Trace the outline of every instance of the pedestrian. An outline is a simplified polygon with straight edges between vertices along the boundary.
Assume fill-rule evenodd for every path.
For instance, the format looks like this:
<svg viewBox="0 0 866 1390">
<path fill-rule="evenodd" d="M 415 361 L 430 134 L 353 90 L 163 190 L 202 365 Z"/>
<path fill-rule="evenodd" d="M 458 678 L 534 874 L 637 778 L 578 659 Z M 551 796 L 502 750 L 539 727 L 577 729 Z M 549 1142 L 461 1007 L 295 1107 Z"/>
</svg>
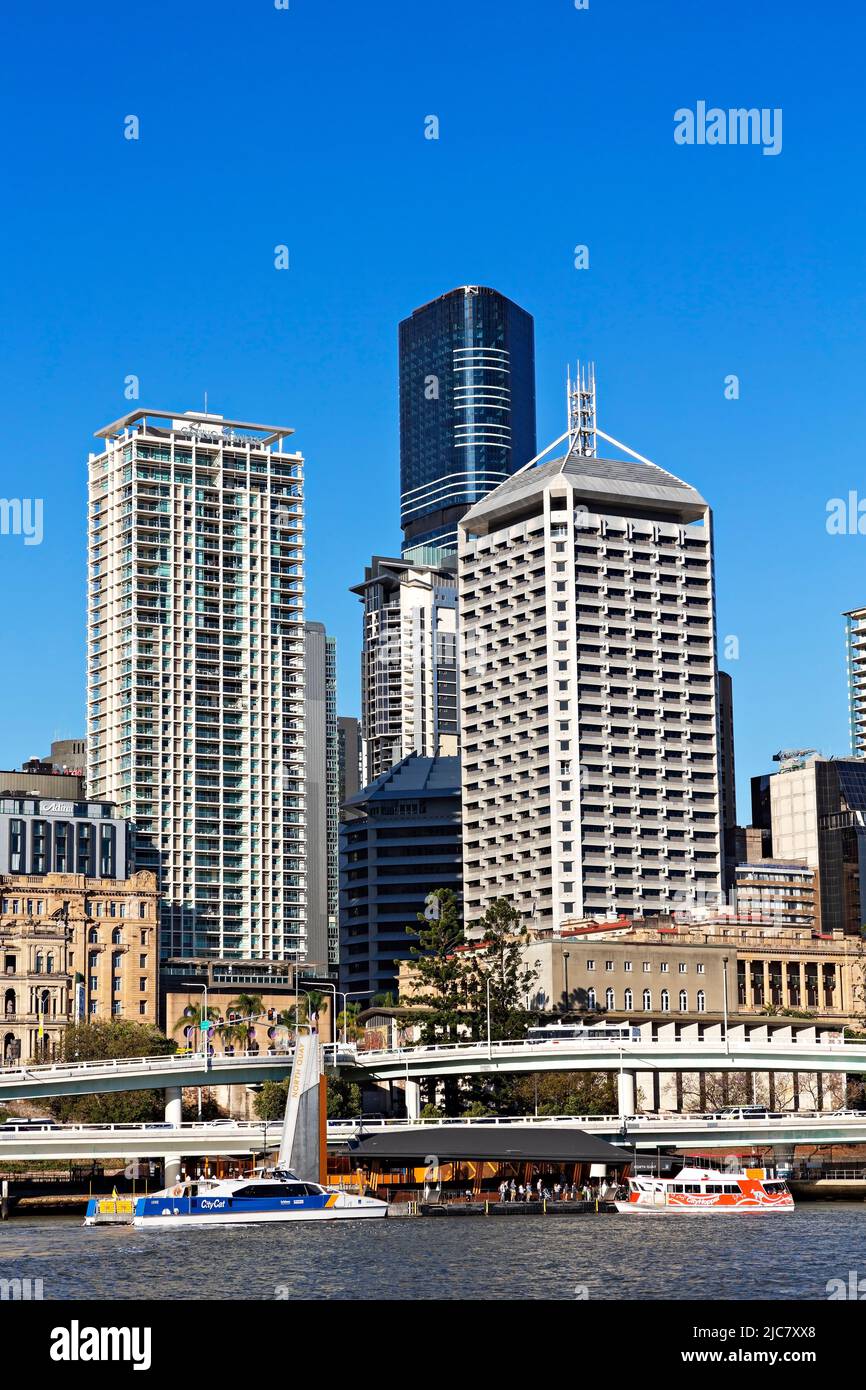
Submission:
<svg viewBox="0 0 866 1390">
<path fill-rule="evenodd" d="M 556 1181 L 554 1185 L 553 1193 L 555 1201 L 560 1201 L 562 1196 L 562 1188 L 560 1182 Z"/>
<path fill-rule="evenodd" d="M 506 1196 L 508 1189 L 507 1181 L 503 1179 L 499 1186 L 500 1201 L 504 1202 L 506 1200 Z"/>
<path fill-rule="evenodd" d="M 512 1178 L 509 1185 L 509 1201 L 516 1201 L 516 1193 L 517 1189 L 515 1180 Z"/>
<path fill-rule="evenodd" d="M 525 1201 L 526 1191 L 522 1182 L 518 1188 L 518 1200 L 522 1202 Z"/>
</svg>

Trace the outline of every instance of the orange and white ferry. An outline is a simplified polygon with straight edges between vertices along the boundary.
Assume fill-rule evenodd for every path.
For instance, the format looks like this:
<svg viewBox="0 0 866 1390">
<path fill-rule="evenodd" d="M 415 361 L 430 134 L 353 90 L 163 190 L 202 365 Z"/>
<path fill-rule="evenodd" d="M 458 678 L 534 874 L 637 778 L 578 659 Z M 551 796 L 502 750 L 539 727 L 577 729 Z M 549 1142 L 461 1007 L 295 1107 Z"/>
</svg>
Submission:
<svg viewBox="0 0 866 1390">
<path fill-rule="evenodd" d="M 684 1167 L 674 1176 L 639 1175 L 628 1179 L 628 1200 L 617 1200 L 615 1204 L 619 1212 L 643 1215 L 725 1213 L 730 1214 L 781 1213 L 794 1211 L 794 1201 L 785 1181 L 772 1175 L 764 1168 L 746 1168 L 724 1172 L 709 1166 L 700 1166 L 699 1160 L 687 1159 Z"/>
</svg>

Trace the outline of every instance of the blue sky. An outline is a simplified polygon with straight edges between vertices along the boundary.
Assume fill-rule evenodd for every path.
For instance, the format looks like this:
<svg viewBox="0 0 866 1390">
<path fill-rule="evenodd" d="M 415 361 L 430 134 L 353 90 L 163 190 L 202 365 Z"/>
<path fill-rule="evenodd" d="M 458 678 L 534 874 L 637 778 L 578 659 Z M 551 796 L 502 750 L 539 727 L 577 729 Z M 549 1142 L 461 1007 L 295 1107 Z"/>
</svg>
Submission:
<svg viewBox="0 0 866 1390">
<path fill-rule="evenodd" d="M 866 498 L 864 354 L 866 270 L 861 89 L 865 20 L 852 4 L 597 0 L 579 12 L 571 0 L 440 0 L 434 5 L 316 0 L 166 3 L 67 5 L 6 5 L 2 42 L 7 61 L 0 101 L 5 142 L 0 387 L 4 398 L 0 496 L 44 498 L 43 544 L 0 536 L 5 681 L 0 688 L 0 764 L 9 767 L 84 728 L 85 464 L 94 429 L 125 412 L 124 378 L 139 375 L 142 404 L 181 410 L 203 404 L 228 415 L 290 423 L 307 458 L 309 617 L 324 620 L 340 641 L 341 712 L 358 712 L 359 607 L 348 591 L 371 556 L 399 546 L 396 323 L 420 303 L 460 283 L 492 284 L 536 316 L 539 444 L 562 432 L 565 363 L 593 357 L 599 374 L 599 424 L 614 436 L 698 486 L 715 509 L 719 633 L 739 638 L 734 678 L 740 811 L 747 816 L 747 781 L 780 745 L 847 752 L 842 610 L 866 602 L 866 537 L 827 535 L 826 502 L 854 490 Z M 673 142 L 674 110 L 697 104 L 783 108 L 783 151 L 769 158 L 756 147 L 680 147 Z M 274 270 L 276 244 L 290 246 L 291 269 Z M 140 140 L 122 138 L 126 115 L 140 117 Z M 590 269 L 573 268 L 574 245 L 590 247 Z M 440 118 L 440 140 L 424 140 L 424 116 Z M 727 375 L 739 376 L 740 399 L 724 399 Z"/>
</svg>

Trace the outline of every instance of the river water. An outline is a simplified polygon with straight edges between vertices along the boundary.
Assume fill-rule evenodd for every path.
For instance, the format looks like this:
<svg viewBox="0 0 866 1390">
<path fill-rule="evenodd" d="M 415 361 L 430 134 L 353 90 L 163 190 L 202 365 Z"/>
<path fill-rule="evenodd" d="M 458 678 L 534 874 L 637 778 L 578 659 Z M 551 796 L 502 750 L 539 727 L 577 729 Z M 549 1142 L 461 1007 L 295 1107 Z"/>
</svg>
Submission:
<svg viewBox="0 0 866 1390">
<path fill-rule="evenodd" d="M 804 1204 L 788 1216 L 641 1218 L 616 1215 L 436 1218 L 389 1218 L 383 1221 L 316 1223 L 225 1229 L 139 1232 L 128 1227 L 82 1228 L 77 1218 L 16 1216 L 0 1227 L 0 1277 L 42 1279 L 44 1299 L 182 1299 L 521 1300 L 574 1299 L 827 1300 L 830 1279 L 866 1278 L 866 1204 Z"/>
</svg>

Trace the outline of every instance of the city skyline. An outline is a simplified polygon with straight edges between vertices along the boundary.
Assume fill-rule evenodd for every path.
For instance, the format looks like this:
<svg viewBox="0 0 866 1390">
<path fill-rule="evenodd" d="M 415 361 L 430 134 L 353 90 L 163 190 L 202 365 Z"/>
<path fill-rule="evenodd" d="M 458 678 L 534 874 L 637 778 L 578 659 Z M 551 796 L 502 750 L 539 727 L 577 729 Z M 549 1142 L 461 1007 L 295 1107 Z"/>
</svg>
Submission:
<svg viewBox="0 0 866 1390">
<path fill-rule="evenodd" d="M 2 536 L 0 577 L 27 587 L 30 605 L 10 613 L 5 638 L 27 694 L 5 726 L 0 756 L 9 767 L 38 752 L 53 735 L 81 733 L 85 684 L 84 482 L 78 461 L 91 444 L 92 421 L 121 415 L 127 378 L 138 377 L 138 404 L 215 410 L 291 421 L 308 464 L 309 618 L 326 622 L 340 647 L 340 713 L 359 714 L 357 607 L 348 591 L 373 553 L 400 554 L 397 324 L 415 307 L 461 283 L 492 284 L 535 318 L 538 442 L 561 432 L 566 364 L 580 357 L 598 362 L 600 417 L 611 432 L 674 474 L 690 477 L 715 508 L 719 635 L 739 642 L 738 658 L 719 657 L 734 679 L 739 785 L 766 768 L 776 747 L 808 745 L 839 755 L 848 753 L 843 614 L 866 601 L 860 536 L 827 532 L 827 504 L 857 489 L 862 402 L 855 367 L 866 343 L 850 301 L 862 254 L 850 223 L 834 228 L 831 254 L 823 207 L 856 148 L 851 36 L 831 14 L 806 53 L 795 21 L 779 30 L 758 14 L 707 16 L 695 34 L 687 4 L 669 7 L 677 49 L 661 41 L 658 20 L 639 3 L 529 15 L 516 3 L 459 15 L 467 43 L 483 41 L 506 78 L 508 110 L 481 111 L 441 55 L 459 9 L 447 2 L 407 74 L 386 39 L 374 45 L 351 13 L 332 34 L 310 9 L 254 16 L 235 34 L 225 5 L 208 6 L 208 24 L 172 14 L 176 51 L 164 59 L 174 80 L 190 47 L 217 67 L 231 60 L 238 92 L 204 119 L 179 80 L 155 103 L 146 64 L 121 13 L 84 42 L 72 17 L 60 16 L 47 38 L 21 16 L 24 43 L 37 44 L 46 81 L 37 102 L 14 74 L 1 100 L 23 119 L 12 161 L 4 375 L 10 402 L 2 495 L 44 499 L 42 545 Z M 748 148 L 679 147 L 674 112 L 703 99 L 785 108 L 784 147 L 774 159 Z M 221 217 L 151 232 L 131 218 L 120 238 L 109 237 L 92 214 L 104 187 L 128 184 L 142 198 L 164 186 L 210 188 Z M 292 114 L 270 90 L 244 100 L 261 44 L 294 65 Z M 316 91 L 314 55 L 327 40 L 335 70 L 352 67 L 360 51 L 375 80 L 357 89 Z M 253 181 L 275 170 L 290 175 L 252 222 L 225 180 Z M 513 163 L 525 163 L 527 196 L 493 225 L 486 213 L 491 180 L 505 186 Z M 602 76 L 584 64 L 576 107 L 569 86 L 575 60 L 617 51 L 621 83 L 614 111 Z M 563 180 L 579 123 L 582 178 L 604 192 L 591 206 Z M 46 687 L 36 655 L 46 643 L 65 675 L 61 690 Z M 528 48 L 547 62 L 545 86 L 519 82 Z M 66 197 L 46 199 L 45 169 L 67 168 Z M 621 215 L 625 188 L 633 207 L 653 207 L 651 227 Z M 125 71 L 104 77 L 112 44 L 126 47 Z M 41 617 L 62 591 L 64 622 L 54 631 Z M 348 203 L 360 210 L 350 230 L 332 212 Z M 826 95 L 818 110 L 802 95 L 818 81 Z M 289 246 L 289 269 L 274 269 L 274 246 Z M 338 188 L 321 166 L 321 148 L 331 149 Z M 424 138 L 428 113 L 439 115 L 438 140 Z M 70 55 L 81 64 L 77 90 L 67 82 Z M 124 138 L 129 113 L 140 118 L 139 139 Z M 725 399 L 725 378 L 739 377 L 739 399 Z M 644 77 L 647 45 L 656 60 L 652 85 Z M 576 246 L 588 247 L 588 269 L 575 268 Z M 773 619 L 754 595 L 775 594 Z M 804 385 L 821 410 L 803 411 Z M 398 188 L 388 181 L 394 159 L 402 170 Z M 398 210 L 419 230 L 407 237 Z"/>
</svg>

